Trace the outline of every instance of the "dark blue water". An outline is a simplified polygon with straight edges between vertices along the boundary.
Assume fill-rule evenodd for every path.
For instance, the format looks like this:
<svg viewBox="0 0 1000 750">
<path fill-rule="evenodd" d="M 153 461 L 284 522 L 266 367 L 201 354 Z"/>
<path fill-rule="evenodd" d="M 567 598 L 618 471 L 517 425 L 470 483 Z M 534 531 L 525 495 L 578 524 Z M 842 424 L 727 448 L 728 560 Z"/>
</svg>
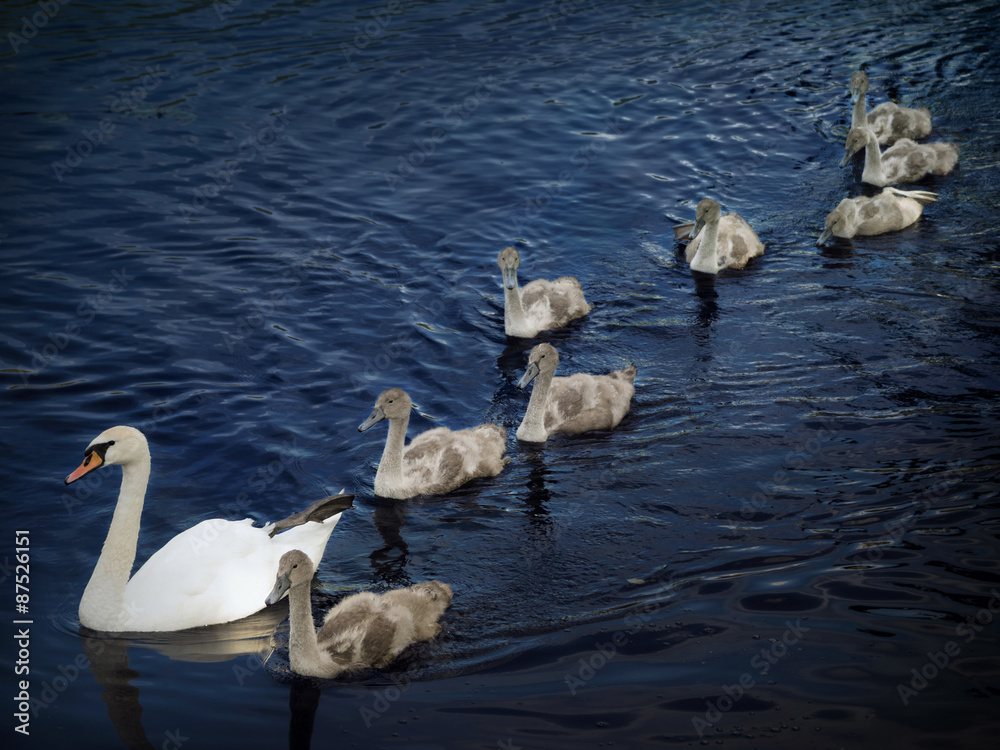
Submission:
<svg viewBox="0 0 1000 750">
<path fill-rule="evenodd" d="M 15 530 L 30 531 L 30 739 L 31 747 L 280 747 L 533 748 L 720 744 L 730 747 L 992 747 L 1000 724 L 1000 578 L 997 482 L 1000 86 L 996 3 L 678 3 L 504 2 L 232 3 L 6 4 L 0 12 L 3 309 L 0 330 L 3 466 L 3 682 L 15 696 Z M 325 609 L 346 593 L 441 578 L 456 591 L 441 637 L 410 650 L 390 669 L 332 683 L 298 682 L 287 673 L 287 624 L 280 609 L 236 626 L 134 640 L 81 635 L 76 609 L 108 528 L 120 477 L 113 469 L 66 489 L 61 482 L 99 431 L 126 422 L 149 436 L 154 464 L 137 554 L 140 563 L 175 533 L 209 517 L 278 519 L 343 486 L 359 498 L 337 527 L 319 574 L 313 604 Z M 560 373 L 608 371 L 633 361 L 639 369 L 633 410 L 613 433 L 555 437 L 541 448 L 512 439 L 529 395 L 516 389 L 531 341 L 505 340 L 497 250 L 514 242 L 523 253 L 522 280 L 577 275 L 595 306 L 588 318 L 548 337 L 561 352 Z M 902 233 L 814 247 L 825 216 L 843 196 L 860 194 L 860 167 L 837 169 L 849 119 L 847 79 L 862 64 L 870 72 L 872 106 L 889 97 L 933 111 L 934 138 L 960 144 L 959 168 L 921 184 L 942 196 Z M 381 389 L 403 386 L 416 404 L 410 432 L 496 420 L 511 429 L 510 464 L 501 475 L 442 497 L 393 502 L 371 494 L 385 429 L 356 432 Z M 692 277 L 670 230 L 706 195 L 748 218 L 767 246 L 763 259 L 712 280 Z"/>
</svg>

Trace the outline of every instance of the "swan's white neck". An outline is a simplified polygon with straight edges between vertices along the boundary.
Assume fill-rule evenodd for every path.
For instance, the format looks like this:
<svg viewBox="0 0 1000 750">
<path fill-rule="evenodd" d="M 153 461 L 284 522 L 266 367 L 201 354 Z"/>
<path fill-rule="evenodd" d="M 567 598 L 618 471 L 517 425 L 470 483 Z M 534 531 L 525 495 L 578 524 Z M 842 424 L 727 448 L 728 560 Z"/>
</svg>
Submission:
<svg viewBox="0 0 1000 750">
<path fill-rule="evenodd" d="M 515 278 L 514 288 L 510 289 L 504 283 L 504 306 L 505 330 L 508 335 L 521 336 L 531 336 L 533 332 L 529 332 L 522 302 L 520 288 Z"/>
<path fill-rule="evenodd" d="M 867 130 L 868 136 L 865 149 L 865 164 L 862 176 L 862 181 L 874 185 L 882 187 L 888 184 L 888 180 L 884 172 L 878 142 L 872 131 L 868 128 Z"/>
<path fill-rule="evenodd" d="M 704 227 L 698 249 L 691 263 L 691 268 L 697 271 L 714 274 L 718 273 L 718 241 L 719 221 L 709 221 Z"/>
<path fill-rule="evenodd" d="M 125 594 L 135 557 L 142 510 L 150 471 L 150 459 L 148 453 L 143 457 L 122 466 L 122 482 L 118 501 L 102 551 L 79 605 L 80 624 L 95 630 L 130 630 L 129 623 L 138 613 L 128 611 Z"/>
<path fill-rule="evenodd" d="M 530 442 L 544 442 L 548 435 L 544 425 L 546 407 L 554 373 L 550 372 L 539 372 L 535 379 L 526 412 L 515 434 L 518 439 Z"/>
<path fill-rule="evenodd" d="M 289 660 L 293 671 L 299 674 L 321 677 L 326 676 L 318 667 L 325 662 L 321 655 L 313 619 L 310 596 L 310 586 L 306 583 L 291 586 L 289 593 L 289 619 L 290 625 L 289 648 Z"/>
<path fill-rule="evenodd" d="M 405 417 L 390 419 L 387 437 L 380 462 L 375 476 L 375 490 L 379 495 L 393 497 L 393 490 L 401 487 L 403 480 L 402 464 L 406 433 L 409 417 L 408 413 Z"/>
</svg>

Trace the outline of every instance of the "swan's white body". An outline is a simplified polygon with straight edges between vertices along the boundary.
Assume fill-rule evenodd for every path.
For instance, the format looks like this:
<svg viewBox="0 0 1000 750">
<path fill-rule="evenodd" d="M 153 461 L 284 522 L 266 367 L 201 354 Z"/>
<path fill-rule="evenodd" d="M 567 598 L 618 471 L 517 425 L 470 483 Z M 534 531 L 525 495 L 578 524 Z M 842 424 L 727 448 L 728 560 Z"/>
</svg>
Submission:
<svg viewBox="0 0 1000 750">
<path fill-rule="evenodd" d="M 120 464 L 123 472 L 121 490 L 105 543 L 79 606 L 80 624 L 94 630 L 112 632 L 145 632 L 172 631 L 233 621 L 249 616 L 262 609 L 281 556 L 290 549 L 303 549 L 318 563 L 340 515 L 339 511 L 321 522 L 309 521 L 271 537 L 275 524 L 255 529 L 250 519 L 235 522 L 218 519 L 205 520 L 172 538 L 129 579 L 135 559 L 140 522 L 151 462 L 147 442 L 141 432 L 125 425 L 105 430 L 88 447 L 84 464 L 66 479 L 68 484 L 103 464 Z"/>
<path fill-rule="evenodd" d="M 600 376 L 578 373 L 568 377 L 554 378 L 554 372 L 558 364 L 558 353 L 551 345 L 544 343 L 535 346 L 529 355 L 528 368 L 517 386 L 525 388 L 532 380 L 536 380 L 525 414 L 516 432 L 517 439 L 529 442 L 545 442 L 550 435 L 556 433 L 577 433 L 601 429 L 611 429 L 618 425 L 629 410 L 634 391 L 633 382 L 637 372 L 634 365 Z"/>
<path fill-rule="evenodd" d="M 722 215 L 719 203 L 707 198 L 699 202 L 696 212 L 696 221 L 690 234 L 691 238 L 686 249 L 686 259 L 692 270 L 715 275 L 724 268 L 743 269 L 750 259 L 764 254 L 764 247 L 748 222 L 736 213 Z M 684 237 L 690 224 L 675 229 L 675 236 Z"/>
<path fill-rule="evenodd" d="M 821 245 L 832 236 L 851 238 L 857 235 L 875 235 L 903 229 L 917 220 L 922 214 L 924 204 L 936 201 L 937 194 L 926 191 L 904 191 L 889 187 L 874 197 L 860 197 L 842 200 L 835 210 L 827 215 L 823 232 L 817 241 L 817 245 Z"/>
<path fill-rule="evenodd" d="M 880 146 L 891 144 L 901 139 L 913 139 L 925 137 L 931 132 L 931 118 L 929 110 L 901 107 L 891 102 L 886 102 L 874 108 L 870 111 L 866 111 L 866 93 L 869 87 L 869 80 L 865 71 L 856 71 L 852 76 L 850 84 L 852 107 L 852 117 L 851 128 L 871 127 Z"/>
<path fill-rule="evenodd" d="M 471 429 L 454 431 L 441 427 L 424 432 L 405 445 L 406 432 L 412 403 L 408 395 L 398 387 L 381 393 L 370 416 L 358 429 L 364 431 L 383 419 L 390 419 L 388 435 L 374 481 L 374 490 L 379 496 L 402 499 L 422 494 L 431 495 L 444 494 L 475 478 L 496 476 L 508 462 L 505 457 L 507 433 L 500 425 L 483 424 Z"/>
<path fill-rule="evenodd" d="M 343 673 L 369 667 L 385 667 L 413 642 L 433 639 L 440 630 L 439 620 L 453 598 L 450 585 L 435 581 L 420 583 L 408 588 L 389 591 L 380 595 L 364 592 L 347 597 L 328 612 L 318 633 L 314 627 L 309 587 L 314 571 L 311 561 L 302 551 L 291 551 L 281 559 L 273 589 L 267 599 L 268 605 L 276 602 L 287 590 L 289 598 L 289 660 L 292 670 L 298 674 L 322 678 L 332 678 Z"/>
<path fill-rule="evenodd" d="M 505 307 L 505 331 L 508 336 L 528 338 L 533 337 L 543 330 L 562 327 L 570 322 L 587 314 L 592 306 L 586 301 L 581 284 L 575 277 L 565 276 L 552 281 L 536 280 L 529 282 L 523 289 L 518 286 L 517 270 L 520 264 L 520 255 L 514 247 L 505 247 L 498 256 L 498 264 L 502 272 Z"/>
<path fill-rule="evenodd" d="M 950 143 L 938 143 L 918 144 L 908 139 L 900 139 L 884 152 L 880 152 L 876 137 L 871 128 L 856 128 L 849 132 L 841 167 L 846 166 L 854 154 L 861 148 L 865 148 L 865 164 L 862 176 L 862 182 L 881 187 L 891 184 L 916 182 L 928 174 L 943 175 L 953 170 L 958 158 L 958 147 Z"/>
</svg>

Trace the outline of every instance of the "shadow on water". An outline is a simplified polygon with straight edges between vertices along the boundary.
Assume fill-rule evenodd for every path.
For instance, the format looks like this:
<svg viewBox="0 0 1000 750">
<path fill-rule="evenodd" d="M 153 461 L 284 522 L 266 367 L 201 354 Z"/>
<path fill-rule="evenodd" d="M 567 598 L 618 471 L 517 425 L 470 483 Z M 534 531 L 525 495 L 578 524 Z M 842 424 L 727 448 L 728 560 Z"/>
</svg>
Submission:
<svg viewBox="0 0 1000 750">
<path fill-rule="evenodd" d="M 140 688 L 133 683 L 142 679 L 142 674 L 130 666 L 128 649 L 136 647 L 150 648 L 176 661 L 191 662 L 223 662 L 247 655 L 254 659 L 254 669 L 262 667 L 273 652 L 274 631 L 287 615 L 287 606 L 276 605 L 235 623 L 163 634 L 117 635 L 100 634 L 81 627 L 79 632 L 83 653 L 87 658 L 90 671 L 103 690 L 101 697 L 107 707 L 109 720 L 125 746 L 133 750 L 151 750 L 156 747 L 149 739 L 142 721 L 143 710 Z M 289 747 L 293 750 L 309 750 L 321 689 L 311 680 L 293 679 L 290 686 L 289 705 L 290 714 Z"/>
<path fill-rule="evenodd" d="M 122 742 L 132 750 L 151 750 L 155 747 L 148 740 L 141 718 L 143 710 L 140 701 L 140 689 L 130 683 L 142 675 L 129 667 L 128 651 L 129 641 L 125 640 L 83 637 L 83 651 L 86 655 L 94 678 L 104 690 L 101 697 L 108 709 L 108 716 Z"/>
<path fill-rule="evenodd" d="M 243 620 L 222 625 L 161 634 L 103 634 L 81 627 L 79 631 L 83 651 L 95 680 L 103 687 L 102 699 L 108 708 L 108 717 L 125 745 L 134 750 L 146 750 L 154 747 L 148 739 L 142 721 L 143 709 L 140 700 L 140 689 L 131 683 L 142 677 L 141 673 L 130 667 L 128 650 L 133 647 L 149 648 L 175 661 L 205 663 L 231 660 L 241 656 L 251 656 L 262 665 L 272 650 L 272 634 L 287 615 L 287 606 L 273 606 Z"/>
<path fill-rule="evenodd" d="M 697 271 L 691 271 L 695 284 L 695 292 L 699 302 L 697 317 L 698 324 L 705 329 L 709 328 L 717 322 L 719 315 L 718 292 L 716 288 L 716 277 L 711 274 L 704 273 Z"/>
<path fill-rule="evenodd" d="M 530 468 L 526 485 L 527 492 L 524 497 L 524 502 L 527 507 L 525 511 L 531 522 L 532 527 L 544 529 L 551 526 L 552 521 L 548 507 L 552 494 L 546 484 L 546 478 L 550 472 L 544 460 L 544 447 L 540 445 L 527 451 L 521 457 Z"/>
<path fill-rule="evenodd" d="M 297 681 L 292 683 L 289 696 L 290 721 L 289 730 L 289 750 L 309 750 L 315 723 L 316 714 L 322 692 L 320 688 L 310 683 Z"/>
<path fill-rule="evenodd" d="M 378 579 L 388 586 L 410 586 L 410 580 L 406 572 L 406 566 L 409 559 L 409 548 L 401 532 L 406 520 L 406 501 L 395 500 L 387 498 L 377 498 L 373 516 L 373 522 L 383 542 L 383 546 L 372 551 L 369 556 L 374 571 Z"/>
</svg>

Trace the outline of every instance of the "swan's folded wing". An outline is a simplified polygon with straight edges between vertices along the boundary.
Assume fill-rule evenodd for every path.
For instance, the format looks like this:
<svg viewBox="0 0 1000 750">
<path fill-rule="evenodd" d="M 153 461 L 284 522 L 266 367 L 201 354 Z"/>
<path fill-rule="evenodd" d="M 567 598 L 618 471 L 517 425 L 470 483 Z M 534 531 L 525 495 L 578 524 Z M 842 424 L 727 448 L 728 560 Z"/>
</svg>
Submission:
<svg viewBox="0 0 1000 750">
<path fill-rule="evenodd" d="M 126 591 L 126 605 L 135 624 L 134 630 L 175 630 L 242 619 L 264 608 L 265 599 L 273 584 L 278 561 L 274 546 L 265 529 L 253 527 L 251 519 L 236 522 L 210 518 L 177 535 L 150 557 L 129 581 Z"/>
<path fill-rule="evenodd" d="M 619 423 L 629 409 L 634 390 L 632 382 L 626 378 L 608 375 L 600 376 L 578 373 L 565 378 L 554 378 L 546 406 L 545 426 L 548 431 L 576 433 L 599 429 L 611 429 Z"/>
<path fill-rule="evenodd" d="M 404 452 L 405 467 L 404 472 L 421 494 L 435 494 L 450 491 L 473 478 L 498 474 L 503 466 L 503 456 L 506 446 L 506 434 L 502 428 L 490 425 L 482 425 L 473 429 L 453 431 L 443 427 L 433 429 L 416 436 Z"/>
<path fill-rule="evenodd" d="M 586 301 L 582 286 L 576 278 L 565 276 L 552 281 L 535 280 L 526 285 L 522 290 L 522 301 L 526 317 L 533 325 L 542 329 L 560 327 L 588 313 L 591 308 L 590 304 Z"/>
</svg>

